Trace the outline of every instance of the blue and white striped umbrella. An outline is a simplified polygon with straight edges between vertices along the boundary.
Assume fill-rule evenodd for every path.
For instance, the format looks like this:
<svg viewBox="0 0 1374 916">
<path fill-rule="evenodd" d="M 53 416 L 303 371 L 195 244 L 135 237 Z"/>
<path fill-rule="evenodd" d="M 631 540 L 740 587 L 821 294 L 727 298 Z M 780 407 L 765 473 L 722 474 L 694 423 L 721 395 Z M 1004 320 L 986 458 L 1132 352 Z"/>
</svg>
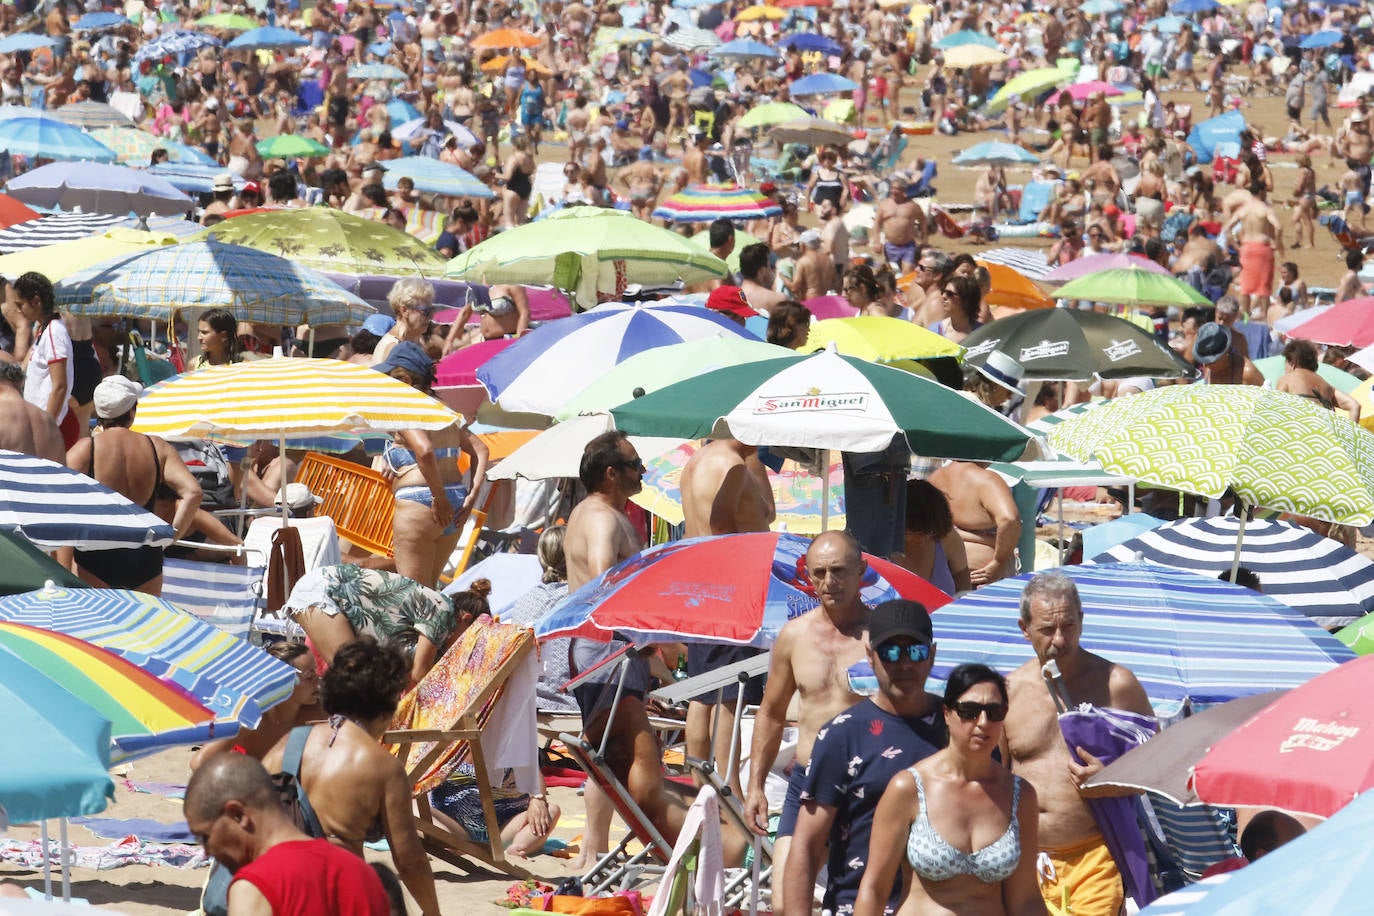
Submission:
<svg viewBox="0 0 1374 916">
<path fill-rule="evenodd" d="M 1239 563 L 1258 574 L 1265 594 L 1300 612 L 1325 629 L 1341 627 L 1374 610 L 1374 561 L 1308 528 L 1281 521 L 1255 521 L 1246 523 Z M 1211 576 L 1230 571 L 1239 532 L 1239 519 L 1228 517 L 1185 519 L 1168 523 L 1123 542 L 1092 558 L 1094 563 L 1130 562 L 1140 555 L 1148 561 Z"/>
<path fill-rule="evenodd" d="M 113 163 L 117 157 L 114 152 L 82 130 L 55 118 L 31 116 L 10 118 L 0 121 L 0 149 L 15 155 L 61 160 L 76 160 L 101 163 Z"/>
<path fill-rule="evenodd" d="M 158 598 L 136 591 L 104 589 L 45 588 L 0 599 L 0 619 L 65 633 L 102 647 L 139 666 L 158 668 L 159 676 L 179 684 L 215 713 L 217 720 L 255 728 L 264 712 L 291 695 L 296 682 L 296 668 Z"/>
<path fill-rule="evenodd" d="M 194 52 L 203 47 L 218 47 L 222 45 L 221 40 L 206 32 L 181 30 L 167 33 L 142 46 L 135 54 L 133 59 L 135 63 L 140 63 L 144 60 L 157 60 L 167 57 L 178 58 L 182 55 Z"/>
<path fill-rule="evenodd" d="M 1041 250 L 1005 247 L 979 252 L 978 259 L 1011 267 L 1028 278 L 1034 280 L 1042 279 L 1050 270 L 1045 252 Z"/>
<path fill-rule="evenodd" d="M 553 415 L 565 403 L 620 362 L 644 350 L 692 340 L 722 336 L 753 338 L 737 325 L 713 311 L 698 307 L 649 304 L 606 303 L 582 313 L 542 325 L 504 350 L 478 369 L 477 376 L 492 400 L 507 410 Z"/>
<path fill-rule="evenodd" d="M 85 475 L 47 459 L 0 449 L 0 529 L 14 532 L 47 551 L 67 546 L 95 550 L 147 545 L 166 546 L 175 538 L 172 527 L 150 512 Z"/>
<path fill-rule="evenodd" d="M 399 68 L 393 65 L 378 63 L 369 63 L 351 66 L 347 72 L 348 78 L 361 80 L 402 81 L 408 79 L 407 74 Z"/>
<path fill-rule="evenodd" d="M 394 190 L 400 177 L 410 177 L 418 191 L 458 197 L 494 198 L 494 192 L 475 176 L 458 166 L 440 160 L 422 156 L 408 156 L 386 162 L 383 183 L 387 189 Z"/>
<path fill-rule="evenodd" d="M 427 118 L 420 116 L 403 121 L 392 129 L 392 139 L 402 141 L 414 141 L 425 136 L 425 131 L 430 130 L 427 126 Z M 463 149 L 470 149 L 481 140 L 470 128 L 456 121 L 444 120 L 442 133 L 452 134 Z M 397 160 L 393 160 L 386 165 L 389 170 Z M 388 104 L 388 110 L 396 103 Z M 428 157 L 405 157 L 409 158 L 430 158 Z M 393 115 L 393 124 L 397 123 Z"/>
<path fill-rule="evenodd" d="M 1311 620 L 1273 598 L 1217 580 L 1153 564 L 1067 566 L 1059 571 L 1075 580 L 1084 607 L 1081 646 L 1135 672 L 1158 715 L 1172 718 L 1188 700 L 1198 709 L 1256 693 L 1294 687 L 1356 655 Z M 987 585 L 943 607 L 932 616 L 938 649 L 933 677 L 941 681 L 958 664 L 978 661 L 1008 674 L 1035 654 L 1019 629 L 1019 600 L 1030 574 Z"/>
<path fill-rule="evenodd" d="M 781 56 L 775 48 L 761 42 L 750 39 L 736 39 L 721 45 L 710 52 L 711 57 L 750 59 L 754 58 L 771 59 L 776 60 Z"/>
<path fill-rule="evenodd" d="M 59 213 L 18 223 L 0 231 L 0 253 L 5 254 L 84 238 L 102 233 L 126 220 L 127 216 L 97 213 Z"/>
</svg>

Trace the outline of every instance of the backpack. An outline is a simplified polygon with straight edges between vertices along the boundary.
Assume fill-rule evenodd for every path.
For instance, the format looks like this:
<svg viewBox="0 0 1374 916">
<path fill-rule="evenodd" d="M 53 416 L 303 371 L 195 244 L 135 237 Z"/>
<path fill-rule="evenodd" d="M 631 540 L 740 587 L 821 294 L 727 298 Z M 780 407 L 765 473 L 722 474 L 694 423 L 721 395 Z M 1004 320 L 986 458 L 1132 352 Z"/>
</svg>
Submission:
<svg viewBox="0 0 1374 916">
<path fill-rule="evenodd" d="M 237 504 L 228 460 L 219 446 L 207 440 L 189 440 L 174 444 L 179 455 L 202 489 L 202 507 L 208 510 L 234 508 Z"/>
</svg>

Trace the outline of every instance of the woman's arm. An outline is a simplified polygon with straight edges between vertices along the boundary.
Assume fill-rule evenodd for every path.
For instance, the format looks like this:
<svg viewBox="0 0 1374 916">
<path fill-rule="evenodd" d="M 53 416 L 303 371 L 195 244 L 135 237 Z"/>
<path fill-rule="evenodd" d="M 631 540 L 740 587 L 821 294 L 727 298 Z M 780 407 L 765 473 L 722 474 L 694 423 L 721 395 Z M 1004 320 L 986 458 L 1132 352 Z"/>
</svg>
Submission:
<svg viewBox="0 0 1374 916">
<path fill-rule="evenodd" d="M 462 508 L 465 512 L 473 505 L 481 488 L 485 482 L 487 469 L 489 461 L 489 452 L 484 442 L 464 429 L 460 444 L 463 451 L 469 455 L 472 460 L 472 482 Z"/>
<path fill-rule="evenodd" d="M 967 557 L 965 544 L 957 530 L 952 529 L 941 541 L 956 591 L 967 591 L 972 589 L 969 565 Z"/>
<path fill-rule="evenodd" d="M 1001 884 L 1004 909 L 1007 916 L 1045 916 L 1047 910 L 1043 899 L 1040 894 L 1036 866 L 1039 807 L 1035 791 L 1028 780 L 1022 779 L 1017 813 L 1020 835 L 1021 854 L 1015 872 Z"/>
<path fill-rule="evenodd" d="M 875 811 L 869 844 L 867 868 L 864 873 L 854 906 L 853 916 L 882 916 L 895 879 L 899 871 L 907 844 L 906 838 L 917 812 L 918 800 L 914 778 L 909 771 L 903 770 L 890 781 Z"/>
<path fill-rule="evenodd" d="M 472 313 L 472 308 L 471 304 L 465 304 L 456 317 L 445 340 L 445 354 L 451 353 L 458 348 L 458 344 L 466 332 L 466 325 Z"/>
<path fill-rule="evenodd" d="M 529 329 L 530 317 L 530 308 L 527 293 L 524 286 L 510 286 L 512 299 L 517 313 L 517 322 L 515 334 L 517 338 L 524 335 Z"/>
<path fill-rule="evenodd" d="M 427 854 L 420 842 L 412 811 L 412 800 L 409 782 L 399 760 L 391 759 L 387 765 L 385 780 L 382 818 L 397 875 L 421 909 L 423 916 L 438 916 L 439 910 L 432 872 Z"/>
</svg>

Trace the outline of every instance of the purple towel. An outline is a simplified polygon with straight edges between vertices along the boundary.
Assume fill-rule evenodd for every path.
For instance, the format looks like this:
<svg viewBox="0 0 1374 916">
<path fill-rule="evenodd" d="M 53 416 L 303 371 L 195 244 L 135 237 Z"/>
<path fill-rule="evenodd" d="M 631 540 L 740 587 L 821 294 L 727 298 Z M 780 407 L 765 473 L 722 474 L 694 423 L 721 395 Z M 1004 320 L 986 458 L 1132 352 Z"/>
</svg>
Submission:
<svg viewBox="0 0 1374 916">
<path fill-rule="evenodd" d="M 185 821 L 174 824 L 168 824 L 145 818 L 119 819 L 84 817 L 74 817 L 71 822 L 85 827 L 98 837 L 120 839 L 132 835 L 145 842 L 170 843 L 195 843 L 195 840 Z"/>
</svg>

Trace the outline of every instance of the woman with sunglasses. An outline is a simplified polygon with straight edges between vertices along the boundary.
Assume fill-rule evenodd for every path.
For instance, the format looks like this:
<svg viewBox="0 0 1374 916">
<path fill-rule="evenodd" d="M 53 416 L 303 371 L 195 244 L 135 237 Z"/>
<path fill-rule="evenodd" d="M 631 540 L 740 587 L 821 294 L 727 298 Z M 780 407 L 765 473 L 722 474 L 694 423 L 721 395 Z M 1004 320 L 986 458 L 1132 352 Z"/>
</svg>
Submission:
<svg viewBox="0 0 1374 916">
<path fill-rule="evenodd" d="M 943 703 L 949 746 L 893 777 L 874 814 L 868 861 L 853 916 L 879 916 L 900 868 L 904 891 L 896 916 L 914 916 L 919 913 L 1046 914 L 1035 871 L 1039 806 L 1033 787 L 991 756 L 1001 740 L 1009 703 L 1005 679 L 986 665 L 964 664 L 949 675 Z"/>
<path fill-rule="evenodd" d="M 395 283 L 388 294 L 388 300 L 396 319 L 395 324 L 379 340 L 374 351 L 374 365 L 383 362 L 394 347 L 402 341 L 410 341 L 422 347 L 435 310 L 434 302 L 435 292 L 432 284 L 427 280 L 416 278 L 404 278 Z"/>
</svg>

